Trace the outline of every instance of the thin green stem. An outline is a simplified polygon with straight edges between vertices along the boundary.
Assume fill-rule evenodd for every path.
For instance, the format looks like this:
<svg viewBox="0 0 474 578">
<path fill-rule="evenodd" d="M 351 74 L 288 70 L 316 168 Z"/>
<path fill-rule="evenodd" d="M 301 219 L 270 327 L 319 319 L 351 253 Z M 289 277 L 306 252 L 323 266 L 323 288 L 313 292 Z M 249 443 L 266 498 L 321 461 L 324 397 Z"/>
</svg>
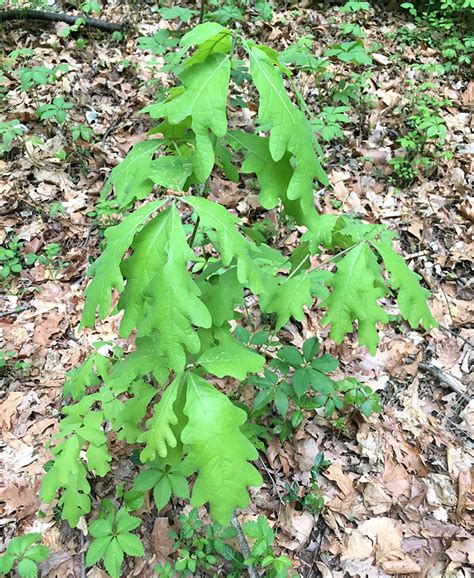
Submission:
<svg viewBox="0 0 474 578">
<path fill-rule="evenodd" d="M 200 4 L 199 23 L 203 23 L 206 10 L 206 8 L 207 0 L 201 0 Z"/>
</svg>

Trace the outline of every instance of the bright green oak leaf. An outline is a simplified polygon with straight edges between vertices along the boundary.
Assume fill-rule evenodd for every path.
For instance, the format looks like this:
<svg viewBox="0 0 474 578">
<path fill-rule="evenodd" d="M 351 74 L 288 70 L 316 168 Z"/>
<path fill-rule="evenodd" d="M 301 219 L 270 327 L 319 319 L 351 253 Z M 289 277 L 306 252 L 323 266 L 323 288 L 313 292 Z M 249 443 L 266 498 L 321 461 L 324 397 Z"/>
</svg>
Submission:
<svg viewBox="0 0 474 578">
<path fill-rule="evenodd" d="M 291 155 L 287 154 L 277 161 L 272 158 L 269 147 L 269 138 L 243 132 L 243 131 L 231 130 L 228 134 L 228 141 L 231 146 L 245 150 L 247 154 L 241 168 L 243 174 L 255 173 L 259 182 L 260 188 L 259 200 L 264 208 L 269 210 L 275 208 L 279 202 L 285 195 L 293 173 L 293 169 L 290 162 Z"/>
<path fill-rule="evenodd" d="M 390 286 L 397 291 L 397 301 L 402 317 L 409 323 L 412 328 L 416 327 L 421 323 L 426 330 L 439 325 L 431 313 L 426 300 L 432 295 L 429 291 L 420 285 L 421 276 L 409 269 L 403 258 L 395 252 L 390 242 L 385 242 L 375 242 L 373 244 L 382 257 L 385 266 L 390 275 Z"/>
<path fill-rule="evenodd" d="M 189 248 L 184 230 L 177 209 L 173 205 L 148 224 L 133 244 L 134 252 L 130 258 L 126 260 L 122 267 L 124 276 L 127 280 L 127 286 L 119 302 L 119 308 L 125 308 L 125 313 L 121 327 L 121 335 L 127 335 L 136 325 L 139 338 L 153 333 L 159 336 L 157 348 L 167 367 L 177 372 L 183 371 L 186 358 L 185 350 L 194 354 L 199 352 L 200 342 L 195 327 L 210 327 L 212 322 L 210 313 L 199 298 L 201 292 L 187 268 L 188 262 L 194 258 L 194 252 Z"/>
<path fill-rule="evenodd" d="M 109 312 L 112 299 L 112 291 L 115 287 L 119 292 L 123 291 L 125 285 L 121 270 L 121 262 L 126 252 L 131 245 L 136 234 L 143 226 L 148 217 L 162 205 L 165 201 L 158 201 L 144 205 L 123 219 L 119 225 L 108 228 L 105 234 L 108 244 L 100 257 L 89 268 L 88 275 L 93 278 L 85 292 L 86 299 L 82 316 L 81 327 L 92 327 L 95 322 L 95 315 L 98 307 L 100 316 L 103 320 Z"/>
<path fill-rule="evenodd" d="M 222 274 L 217 275 L 213 275 L 207 280 L 199 278 L 197 282 L 202 293 L 201 299 L 208 309 L 212 317 L 213 325 L 218 327 L 235 317 L 235 309 L 237 305 L 243 304 L 243 288 L 238 280 L 236 267 L 232 267 Z"/>
<path fill-rule="evenodd" d="M 303 305 L 311 306 L 313 302 L 310 275 L 306 270 L 292 277 L 269 277 L 267 280 L 267 291 L 260 296 L 260 308 L 266 313 L 274 313 L 277 315 L 276 328 L 278 330 L 286 324 L 291 317 L 298 321 L 304 320 L 304 312 Z"/>
<path fill-rule="evenodd" d="M 120 413 L 117 417 L 119 422 L 114 424 L 114 428 L 118 433 L 118 439 L 125 439 L 129 444 L 137 443 L 138 438 L 142 434 L 141 423 L 145 416 L 148 410 L 149 404 L 157 393 L 156 388 L 142 380 L 133 383 L 129 391 L 133 396 L 125 400 L 122 405 L 122 409 Z"/>
<path fill-rule="evenodd" d="M 89 496 L 90 486 L 87 480 L 86 471 L 82 465 L 76 473 L 70 475 L 69 479 L 65 485 L 64 490 L 58 502 L 58 506 L 62 508 L 61 515 L 61 519 L 68 521 L 69 525 L 73 528 L 77 526 L 81 517 L 89 513 L 91 509 L 91 500 Z"/>
<path fill-rule="evenodd" d="M 197 25 L 185 34 L 180 41 L 180 46 L 186 50 L 195 45 L 203 45 L 205 42 L 226 30 L 221 24 L 214 22 L 206 22 Z"/>
<path fill-rule="evenodd" d="M 263 126 L 270 126 L 270 153 L 275 161 L 281 160 L 288 151 L 295 157 L 295 169 L 289 184 L 287 195 L 290 200 L 298 199 L 306 196 L 312 199 L 314 178 L 318 180 L 324 185 L 329 185 L 327 176 L 322 168 L 316 153 L 314 139 L 311 129 L 302 111 L 295 107 L 291 101 L 286 91 L 280 70 L 263 49 L 254 46 L 250 50 L 250 73 L 260 95 L 259 119 Z"/>
<path fill-rule="evenodd" d="M 185 350 L 192 354 L 198 353 L 201 347 L 198 335 L 194 326 L 208 328 L 212 323 L 211 315 L 205 306 L 199 298 L 200 290 L 183 264 L 178 263 L 169 255 L 168 261 L 155 276 L 145 292 L 145 297 L 150 299 L 151 304 L 140 327 L 141 334 L 146 334 L 155 330 L 159 332 L 159 339 L 158 343 L 161 353 L 167 358 L 167 367 L 178 373 L 184 369 L 186 358 Z"/>
<path fill-rule="evenodd" d="M 194 172 L 199 182 L 205 182 L 212 170 L 215 160 L 214 148 L 210 134 L 211 131 L 217 138 L 222 138 L 227 132 L 227 120 L 226 111 L 228 86 L 230 75 L 230 60 L 227 54 L 213 53 L 205 60 L 185 70 L 179 75 L 185 89 L 179 95 L 164 102 L 151 105 L 143 110 L 150 113 L 152 118 L 166 117 L 171 124 L 178 124 L 188 117 L 192 117 L 191 127 L 196 137 L 196 150 L 193 159 Z"/>
<path fill-rule="evenodd" d="M 58 489 L 63 488 L 67 485 L 71 475 L 77 474 L 78 471 L 83 465 L 79 457 L 81 447 L 81 443 L 78 437 L 74 435 L 60 444 L 57 449 L 57 456 L 52 467 L 48 471 L 43 479 L 39 494 L 41 500 L 49 504 L 54 498 Z"/>
<path fill-rule="evenodd" d="M 263 480 L 255 467 L 248 462 L 256 459 L 258 455 L 256 449 L 239 429 L 246 420 L 246 413 L 232 404 L 228 398 L 196 374 L 189 373 L 187 377 L 187 396 L 184 412 L 189 420 L 182 433 L 182 440 L 188 453 L 185 463 L 190 470 L 198 473 L 193 489 L 191 501 L 193 505 L 200 506 L 209 501 L 212 519 L 222 524 L 228 524 L 236 508 L 247 508 L 249 501 L 247 486 L 260 486 Z"/>
<path fill-rule="evenodd" d="M 143 317 L 146 305 L 145 290 L 166 261 L 168 246 L 172 243 L 176 250 L 180 252 L 180 264 L 184 263 L 194 257 L 194 253 L 189 249 L 179 215 L 175 207 L 169 207 L 147 223 L 136 236 L 132 244 L 133 254 L 122 263 L 121 270 L 123 275 L 127 282 L 119 300 L 118 308 L 125 310 L 120 326 L 120 337 L 127 337 L 133 329 L 138 328 Z"/>
<path fill-rule="evenodd" d="M 110 470 L 109 462 L 113 460 L 110 455 L 106 444 L 97 446 L 90 444 L 86 452 L 88 470 L 97 476 L 104 477 Z"/>
<path fill-rule="evenodd" d="M 386 323 L 389 317 L 377 302 L 383 297 L 387 292 L 379 265 L 376 258 L 366 242 L 361 242 L 349 251 L 337 264 L 337 271 L 331 281 L 333 288 L 332 292 L 322 305 L 328 308 L 322 321 L 323 325 L 330 323 L 331 327 L 330 336 L 338 343 L 342 342 L 344 335 L 353 331 L 353 322 L 357 320 L 358 324 L 359 342 L 367 346 L 371 355 L 375 354 L 378 341 L 377 322 Z"/>
<path fill-rule="evenodd" d="M 225 376 L 229 376 L 242 381 L 246 378 L 248 373 L 257 373 L 261 371 L 265 363 L 265 358 L 248 348 L 235 338 L 229 333 L 225 338 L 220 340 L 218 345 L 207 350 L 198 358 L 197 363 L 201 365 L 210 373 L 221 378 Z"/>
<path fill-rule="evenodd" d="M 248 285 L 254 292 L 258 294 L 265 290 L 265 278 L 261 271 L 255 264 L 252 252 L 253 244 L 237 231 L 239 220 L 236 216 L 227 211 L 223 206 L 203 198 L 193 197 L 183 197 L 182 200 L 194 208 L 204 226 L 215 230 L 224 266 L 228 266 L 235 257 L 237 264 L 237 272 L 239 283 Z"/>
<path fill-rule="evenodd" d="M 227 54 L 230 52 L 232 45 L 232 34 L 228 29 L 223 29 L 218 33 L 209 38 L 199 46 L 190 58 L 185 61 L 184 66 L 187 68 L 198 64 L 208 58 L 210 54 L 216 53 Z"/>
<path fill-rule="evenodd" d="M 153 156 L 162 143 L 158 140 L 150 140 L 137 143 L 129 152 L 123 161 L 113 169 L 100 197 L 106 200 L 113 186 L 115 195 L 120 208 L 125 207 L 136 198 L 143 199 L 152 191 L 153 184 L 148 175 Z"/>
<path fill-rule="evenodd" d="M 179 396 L 182 379 L 182 375 L 180 375 L 167 387 L 159 403 L 155 404 L 153 416 L 147 423 L 147 431 L 140 435 L 138 439 L 139 444 L 144 442 L 145 446 L 140 455 L 140 458 L 142 462 L 155 460 L 157 454 L 164 459 L 167 456 L 169 447 L 174 448 L 177 444 L 177 440 L 171 426 L 178 424 L 178 418 L 173 408 L 173 406 Z"/>
<path fill-rule="evenodd" d="M 193 167 L 191 157 L 177 156 L 162 156 L 150 162 L 148 169 L 147 176 L 153 183 L 161 186 L 167 189 L 171 189 L 175 191 L 182 191 L 185 184 L 188 178 L 193 172 Z M 138 199 L 144 198 L 136 194 Z"/>
<path fill-rule="evenodd" d="M 127 391 L 130 385 L 137 377 L 141 377 L 151 372 L 155 378 L 161 385 L 167 380 L 169 372 L 166 366 L 166 359 L 162 354 L 159 347 L 159 337 L 158 333 L 151 333 L 144 337 L 136 339 L 136 350 L 126 355 L 118 362 L 114 364 L 111 373 L 103 380 L 118 394 Z"/>
</svg>

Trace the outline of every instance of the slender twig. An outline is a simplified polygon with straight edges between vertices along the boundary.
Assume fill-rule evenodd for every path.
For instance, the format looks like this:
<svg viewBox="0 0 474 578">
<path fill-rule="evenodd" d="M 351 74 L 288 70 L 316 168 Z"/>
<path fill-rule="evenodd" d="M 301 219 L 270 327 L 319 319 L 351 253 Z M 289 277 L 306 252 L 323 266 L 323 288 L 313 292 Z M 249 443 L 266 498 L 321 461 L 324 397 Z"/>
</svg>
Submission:
<svg viewBox="0 0 474 578">
<path fill-rule="evenodd" d="M 194 242 L 197 232 L 198 228 L 200 224 L 200 218 L 198 215 L 195 222 L 193 231 L 189 240 L 188 243 L 191 249 L 193 246 Z"/>
<path fill-rule="evenodd" d="M 206 8 L 206 0 L 201 0 L 200 6 L 199 23 L 202 23 L 204 19 Z"/>
<path fill-rule="evenodd" d="M 32 307 L 31 305 L 25 305 L 23 306 L 17 307 L 16 309 L 12 311 L 0 312 L 0 318 L 8 317 L 12 316 L 17 315 L 21 312 L 28 309 Z"/>
<path fill-rule="evenodd" d="M 246 538 L 239 521 L 235 513 L 234 514 L 231 520 L 231 524 L 237 532 L 237 540 L 239 544 L 240 549 L 243 555 L 246 560 L 251 557 L 251 553 L 249 545 Z M 251 578 L 259 578 L 259 575 L 256 569 L 252 565 L 248 565 L 247 568 L 248 573 Z"/>
<path fill-rule="evenodd" d="M 92 18 L 84 17 L 80 16 L 32 10 L 16 9 L 0 11 L 0 22 L 26 20 L 35 20 L 51 22 L 64 22 L 73 26 L 78 18 L 80 18 L 84 21 L 83 25 L 87 27 L 92 27 L 107 32 L 123 31 L 125 25 L 103 21 Z"/>
<path fill-rule="evenodd" d="M 443 384 L 449 387 L 451 390 L 460 395 L 464 395 L 466 391 L 464 386 L 458 379 L 439 368 L 431 364 L 427 363 L 420 363 L 419 368 L 429 373 L 439 380 Z"/>
</svg>

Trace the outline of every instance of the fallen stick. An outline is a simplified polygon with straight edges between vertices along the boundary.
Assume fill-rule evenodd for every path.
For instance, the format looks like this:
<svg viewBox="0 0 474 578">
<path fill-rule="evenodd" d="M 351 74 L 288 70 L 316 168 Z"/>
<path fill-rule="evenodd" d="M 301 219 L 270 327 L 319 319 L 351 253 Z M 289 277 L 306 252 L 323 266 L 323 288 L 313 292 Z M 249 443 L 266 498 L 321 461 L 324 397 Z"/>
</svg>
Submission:
<svg viewBox="0 0 474 578">
<path fill-rule="evenodd" d="M 239 544 L 240 549 L 245 559 L 250 558 L 251 554 L 250 548 L 242 528 L 238 519 L 235 512 L 231 520 L 231 524 L 237 532 L 237 540 Z M 250 577 L 251 578 L 259 578 L 259 575 L 257 571 L 252 565 L 247 565 L 247 571 Z"/>
<path fill-rule="evenodd" d="M 420 363 L 419 366 L 420 369 L 429 373 L 439 380 L 443 384 L 449 387 L 453 391 L 461 396 L 465 394 L 466 390 L 463 384 L 455 377 L 450 375 L 439 368 L 431 364 L 425 363 Z"/>
<path fill-rule="evenodd" d="M 107 32 L 123 31 L 125 26 L 121 24 L 112 23 L 92 18 L 65 14 L 23 9 L 14 9 L 10 10 L 0 11 L 0 22 L 3 22 L 19 20 L 37 20 L 49 22 L 64 22 L 71 25 L 74 25 L 77 19 L 81 18 L 85 21 L 84 26 L 95 28 Z"/>
</svg>

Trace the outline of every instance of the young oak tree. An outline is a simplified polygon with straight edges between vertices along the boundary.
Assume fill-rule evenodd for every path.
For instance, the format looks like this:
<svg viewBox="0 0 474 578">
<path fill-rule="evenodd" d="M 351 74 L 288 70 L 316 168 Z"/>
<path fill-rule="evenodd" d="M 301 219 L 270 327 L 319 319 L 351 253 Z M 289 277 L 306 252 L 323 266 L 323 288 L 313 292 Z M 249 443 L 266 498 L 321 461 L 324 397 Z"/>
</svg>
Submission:
<svg viewBox="0 0 474 578">
<path fill-rule="evenodd" d="M 120 338 L 134 334 L 135 348 L 130 354 L 109 345 L 110 356 L 101 346 L 78 368 L 70 371 L 64 394 L 74 402 L 65 406 L 59 434 L 55 435 L 54 462 L 44 478 L 40 496 L 48 504 L 60 492 L 61 517 L 74 527 L 91 511 L 91 477 L 103 477 L 111 470 L 106 431 L 113 430 L 119 439 L 140 448 L 140 461 L 146 465 L 123 501 L 130 512 L 140 507 L 135 494 L 152 489 L 158 510 L 173 496 L 190 499 L 195 507 L 208 503 L 212 519 L 226 525 L 236 509 L 248 507 L 248 486 L 260 486 L 262 478 L 252 463 L 258 452 L 241 429 L 248 415 L 212 384 L 212 376 L 241 380 L 264 369 L 265 357 L 236 338 L 234 332 L 246 294 L 256 296 L 260 310 L 272 318 L 276 332 L 292 318 L 299 321 L 318 298 L 336 344 L 357 325 L 359 340 L 374 354 L 378 342 L 377 325 L 389 321 L 380 299 L 395 294 L 401 315 L 412 327 L 436 325 L 425 300 L 430 296 L 391 245 L 394 234 L 381 225 L 370 225 L 342 215 L 319 215 L 314 208 L 313 191 L 316 183 L 329 184 L 319 159 L 321 152 L 302 109 L 295 105 L 285 86 L 292 73 L 280 64 L 278 52 L 246 39 L 216 23 L 203 23 L 183 36 L 176 61 L 181 84 L 170 89 L 168 98 L 144 109 L 153 118 L 159 120 L 149 139 L 134 146 L 122 163 L 113 170 L 102 194 L 119 211 L 127 212 L 121 223 L 106 230 L 106 249 L 91 266 L 81 327 L 94 327 L 97 312 L 101 319 L 121 311 Z M 293 255 L 284 255 L 263 242 L 257 243 L 244 234 L 238 218 L 221 206 L 201 196 L 216 165 L 230 180 L 238 181 L 240 174 L 254 174 L 259 184 L 261 205 L 266 209 L 278 208 L 307 230 Z M 120 510 L 120 524 L 110 512 L 100 525 L 94 522 L 94 546 L 87 562 L 90 566 L 102 558 L 111 576 L 119 576 L 123 554 L 143 555 L 139 539 L 128 531 L 139 524 Z M 248 55 L 250 74 L 259 99 L 256 133 L 227 129 L 227 102 L 236 49 Z M 194 232 L 186 234 L 181 207 L 194 214 Z M 332 251 L 333 258 L 314 267 L 311 258 L 323 249 Z M 148 197 L 168 189 L 159 199 L 143 202 Z M 116 306 L 111 313 L 114 292 L 120 295 Z M 234 166 L 235 157 L 244 158 L 240 167 Z M 195 475 L 191 497 L 188 482 Z"/>
</svg>

